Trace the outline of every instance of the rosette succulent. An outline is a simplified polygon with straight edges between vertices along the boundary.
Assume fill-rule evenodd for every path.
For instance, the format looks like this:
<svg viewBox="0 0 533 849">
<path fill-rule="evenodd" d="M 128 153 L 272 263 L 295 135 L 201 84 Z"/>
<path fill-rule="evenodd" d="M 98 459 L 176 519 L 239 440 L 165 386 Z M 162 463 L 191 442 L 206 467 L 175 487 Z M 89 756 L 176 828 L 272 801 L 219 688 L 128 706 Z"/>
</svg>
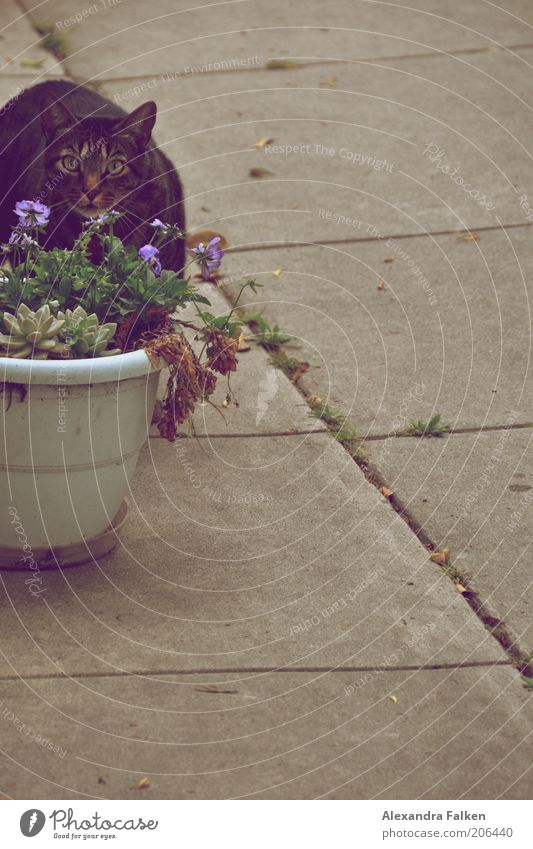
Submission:
<svg viewBox="0 0 533 849">
<path fill-rule="evenodd" d="M 5 311 L 3 321 L 8 333 L 4 334 L 0 333 L 0 347 L 2 355 L 17 358 L 47 359 L 50 354 L 62 355 L 68 351 L 68 346 L 61 342 L 58 336 L 65 322 L 60 318 L 53 315 L 48 304 L 44 305 L 34 312 L 22 303 L 14 316 Z"/>
<path fill-rule="evenodd" d="M 77 356 L 86 357 L 95 357 L 110 356 L 122 353 L 119 348 L 108 349 L 108 345 L 114 337 L 117 327 L 117 323 L 108 323 L 100 324 L 96 313 L 88 314 L 83 307 L 78 306 L 73 310 L 68 309 L 64 312 L 58 312 L 58 317 L 64 326 L 62 332 L 63 337 L 71 349 Z"/>
</svg>

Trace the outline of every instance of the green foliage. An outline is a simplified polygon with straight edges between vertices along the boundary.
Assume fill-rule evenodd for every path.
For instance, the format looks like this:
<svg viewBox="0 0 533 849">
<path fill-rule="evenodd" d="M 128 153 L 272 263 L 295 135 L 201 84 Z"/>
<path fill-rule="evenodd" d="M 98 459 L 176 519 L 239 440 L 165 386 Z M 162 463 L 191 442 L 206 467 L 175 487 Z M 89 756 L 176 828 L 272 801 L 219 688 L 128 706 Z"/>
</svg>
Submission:
<svg viewBox="0 0 533 849">
<path fill-rule="evenodd" d="M 76 329 L 76 343 L 71 346 L 71 356 L 102 355 L 104 337 L 107 343 L 111 342 L 117 326 L 125 317 L 134 314 L 145 314 L 148 309 L 161 308 L 169 313 L 182 308 L 191 303 L 210 305 L 209 300 L 198 292 L 193 284 L 173 271 L 162 270 L 158 276 L 146 261 L 140 257 L 134 246 L 124 244 L 113 232 L 113 222 L 120 216 L 112 214 L 88 223 L 71 250 L 56 247 L 46 251 L 36 241 L 45 227 L 34 227 L 30 238 L 28 228 L 23 232 L 16 230 L 14 243 L 3 246 L 3 256 L 9 256 L 11 268 L 5 266 L 0 269 L 0 309 L 4 316 L 13 316 L 22 304 L 33 313 L 48 305 L 54 314 L 58 312 L 85 316 Z M 93 238 L 100 244 L 101 261 L 94 264 L 89 255 L 88 245 Z M 235 324 L 225 319 L 228 330 L 235 332 Z M 21 350 L 29 351 L 28 346 L 20 346 Z"/>
<path fill-rule="evenodd" d="M 229 320 L 227 316 L 215 316 L 208 312 L 202 311 L 198 314 L 206 326 L 220 331 L 226 335 L 236 339 L 238 338 L 242 329 L 242 322 L 237 319 Z"/>
<path fill-rule="evenodd" d="M 280 345 L 292 341 L 295 338 L 287 334 L 276 324 L 272 326 L 265 320 L 261 312 L 257 311 L 253 311 L 242 315 L 242 321 L 248 325 L 257 330 L 252 338 L 261 344 L 268 346 Z"/>
<path fill-rule="evenodd" d="M 244 291 L 249 287 L 255 294 L 262 285 L 258 283 L 253 278 L 244 282 L 228 315 L 224 316 L 215 316 L 208 312 L 203 312 L 199 311 L 199 315 L 207 327 L 215 329 L 235 339 L 239 337 L 243 327 L 247 323 L 240 316 L 236 315 L 237 306 Z M 209 302 L 204 299 L 205 304 Z"/>
<path fill-rule="evenodd" d="M 72 311 L 67 308 L 66 313 L 58 312 L 57 318 L 62 322 L 63 326 L 60 331 L 62 337 L 68 346 L 71 353 L 83 357 L 90 357 L 111 356 L 121 353 L 119 348 L 108 349 L 108 345 L 114 337 L 117 327 L 117 323 L 106 323 L 101 325 L 95 313 L 89 315 L 82 307 L 78 306 Z"/>
<path fill-rule="evenodd" d="M 354 428 L 349 425 L 345 416 L 334 410 L 316 396 L 311 395 L 307 397 L 307 402 L 310 407 L 310 415 L 323 421 L 336 440 L 341 443 L 346 450 L 354 457 L 362 458 L 363 456 L 361 449 L 361 439 Z"/>
<path fill-rule="evenodd" d="M 4 313 L 3 321 L 8 334 L 0 334 L 0 350 L 3 356 L 9 356 L 15 358 L 23 358 L 46 359 L 55 352 L 61 356 L 67 347 L 60 342 L 60 334 L 65 322 L 53 315 L 47 303 L 34 312 L 22 303 L 15 315 Z"/>
<path fill-rule="evenodd" d="M 40 43 L 41 47 L 55 55 L 59 59 L 64 59 L 67 55 L 67 44 L 66 37 L 57 31 L 53 25 L 41 23 L 36 26 L 37 31 L 42 37 Z"/>
<path fill-rule="evenodd" d="M 431 417 L 428 423 L 420 420 L 410 422 L 407 427 L 400 431 L 401 435 L 424 437 L 440 437 L 450 431 L 450 425 L 442 423 L 440 414 L 436 414 Z"/>
</svg>

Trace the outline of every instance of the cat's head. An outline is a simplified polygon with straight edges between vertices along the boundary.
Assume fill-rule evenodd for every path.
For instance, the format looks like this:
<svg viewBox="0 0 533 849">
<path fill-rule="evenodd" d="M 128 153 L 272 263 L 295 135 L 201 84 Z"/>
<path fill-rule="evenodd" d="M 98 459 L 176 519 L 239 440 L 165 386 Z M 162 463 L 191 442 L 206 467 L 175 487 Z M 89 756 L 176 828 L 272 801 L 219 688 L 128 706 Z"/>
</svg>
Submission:
<svg viewBox="0 0 533 849">
<path fill-rule="evenodd" d="M 146 102 L 124 118 L 116 120 L 94 116 L 78 120 L 61 101 L 47 95 L 41 103 L 41 123 L 46 142 L 45 157 L 46 176 L 53 194 L 54 204 L 59 204 L 62 213 L 73 210 L 83 217 L 92 217 L 106 210 L 115 209 L 122 211 L 129 208 L 132 193 L 144 184 L 146 176 L 145 152 L 156 120 L 157 108 L 153 101 Z"/>
</svg>

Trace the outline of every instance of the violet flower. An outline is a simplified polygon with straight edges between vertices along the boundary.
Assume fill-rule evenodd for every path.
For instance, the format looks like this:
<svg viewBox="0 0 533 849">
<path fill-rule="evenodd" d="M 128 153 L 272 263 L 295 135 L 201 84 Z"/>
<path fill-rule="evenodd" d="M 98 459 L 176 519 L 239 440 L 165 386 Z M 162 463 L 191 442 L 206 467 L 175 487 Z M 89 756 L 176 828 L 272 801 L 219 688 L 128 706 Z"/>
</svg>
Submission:
<svg viewBox="0 0 533 849">
<path fill-rule="evenodd" d="M 201 242 L 195 248 L 191 249 L 195 255 L 201 271 L 202 279 L 209 280 L 213 271 L 216 271 L 220 266 L 224 253 L 217 245 L 221 238 L 220 236 L 216 236 L 206 245 Z"/>
<path fill-rule="evenodd" d="M 121 216 L 123 214 L 116 210 L 110 210 L 102 213 L 95 217 L 92 217 L 85 221 L 82 226 L 85 227 L 98 226 L 102 226 L 109 223 L 114 219 Z"/>
<path fill-rule="evenodd" d="M 152 270 L 156 276 L 160 276 L 162 268 L 161 264 L 158 258 L 159 254 L 159 249 L 152 245 L 146 244 L 139 249 L 138 254 L 141 259 L 145 261 Z"/>
<path fill-rule="evenodd" d="M 35 247 L 39 246 L 37 241 L 32 238 L 25 232 L 21 228 L 20 230 L 20 225 L 13 229 L 9 239 L 9 244 L 19 246 L 24 248 Z"/>
<path fill-rule="evenodd" d="M 25 200 L 16 203 L 15 212 L 19 217 L 19 227 L 34 227 L 47 224 L 50 214 L 50 208 L 44 204 L 37 201 Z"/>
</svg>

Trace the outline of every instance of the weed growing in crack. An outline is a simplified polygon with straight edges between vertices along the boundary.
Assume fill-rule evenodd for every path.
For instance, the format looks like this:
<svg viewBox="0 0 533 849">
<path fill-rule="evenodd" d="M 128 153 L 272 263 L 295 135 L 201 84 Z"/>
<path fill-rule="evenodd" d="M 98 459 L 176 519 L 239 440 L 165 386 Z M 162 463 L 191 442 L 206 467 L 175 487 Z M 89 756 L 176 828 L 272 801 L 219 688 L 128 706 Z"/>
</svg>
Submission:
<svg viewBox="0 0 533 849">
<path fill-rule="evenodd" d="M 411 421 L 403 430 L 399 431 L 400 435 L 422 437 L 440 437 L 450 431 L 450 425 L 443 423 L 440 414 L 436 414 L 431 417 L 429 421 L 425 422 L 421 420 L 415 421 Z"/>
<path fill-rule="evenodd" d="M 67 54 L 67 41 L 65 36 L 57 32 L 53 25 L 42 23 L 36 25 L 37 31 L 41 36 L 40 46 L 54 55 L 57 59 L 62 60 L 66 58 Z"/>
<path fill-rule="evenodd" d="M 254 332 L 252 339 L 267 348 L 270 346 L 277 346 L 294 340 L 294 337 L 284 332 L 277 324 L 271 325 L 265 320 L 261 312 L 254 311 L 249 313 L 241 314 L 240 319 L 249 326 Z"/>
<path fill-rule="evenodd" d="M 335 411 L 322 401 L 318 396 L 310 395 L 306 400 L 310 407 L 310 415 L 323 421 L 336 440 L 341 444 L 353 458 L 364 459 L 363 453 L 361 450 L 361 439 L 354 428 L 347 424 L 346 417 L 339 412 Z"/>
</svg>

